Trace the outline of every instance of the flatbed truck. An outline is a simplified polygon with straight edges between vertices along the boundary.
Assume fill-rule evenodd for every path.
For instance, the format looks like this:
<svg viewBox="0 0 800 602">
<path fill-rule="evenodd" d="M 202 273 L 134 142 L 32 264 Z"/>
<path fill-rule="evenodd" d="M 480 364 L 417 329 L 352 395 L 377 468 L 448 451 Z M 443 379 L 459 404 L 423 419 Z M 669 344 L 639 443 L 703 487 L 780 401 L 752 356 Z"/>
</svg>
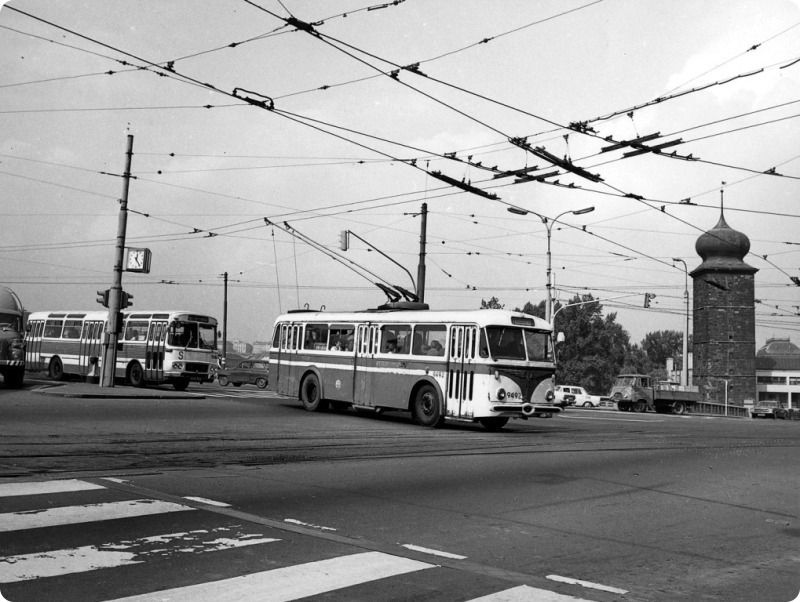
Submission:
<svg viewBox="0 0 800 602">
<path fill-rule="evenodd" d="M 697 387 L 689 386 L 683 386 L 670 382 L 657 382 L 650 376 L 638 374 L 621 374 L 616 379 L 609 395 L 610 399 L 615 402 L 619 411 L 644 412 L 650 410 L 660 413 L 686 414 L 701 398 Z"/>
</svg>

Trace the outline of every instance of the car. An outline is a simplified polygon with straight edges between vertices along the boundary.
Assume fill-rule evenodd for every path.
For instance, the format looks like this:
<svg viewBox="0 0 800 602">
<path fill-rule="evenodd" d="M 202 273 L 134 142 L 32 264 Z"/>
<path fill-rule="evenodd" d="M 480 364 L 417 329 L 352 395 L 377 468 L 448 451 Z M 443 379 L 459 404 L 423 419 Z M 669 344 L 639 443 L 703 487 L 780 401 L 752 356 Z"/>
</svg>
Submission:
<svg viewBox="0 0 800 602">
<path fill-rule="evenodd" d="M 788 411 L 782 407 L 780 402 L 769 400 L 762 400 L 757 402 L 751 411 L 751 418 L 757 418 L 788 419 Z"/>
<path fill-rule="evenodd" d="M 261 389 L 265 389 L 268 384 L 268 362 L 259 360 L 245 360 L 239 362 L 237 366 L 230 368 L 220 369 L 217 373 L 217 381 L 222 386 L 226 386 L 232 384 L 237 387 L 243 384 L 254 384 Z"/>
<path fill-rule="evenodd" d="M 555 387 L 555 404 L 564 407 L 568 405 L 573 405 L 583 407 L 600 406 L 600 398 L 588 394 L 583 387 L 570 385 L 559 385 Z"/>
</svg>

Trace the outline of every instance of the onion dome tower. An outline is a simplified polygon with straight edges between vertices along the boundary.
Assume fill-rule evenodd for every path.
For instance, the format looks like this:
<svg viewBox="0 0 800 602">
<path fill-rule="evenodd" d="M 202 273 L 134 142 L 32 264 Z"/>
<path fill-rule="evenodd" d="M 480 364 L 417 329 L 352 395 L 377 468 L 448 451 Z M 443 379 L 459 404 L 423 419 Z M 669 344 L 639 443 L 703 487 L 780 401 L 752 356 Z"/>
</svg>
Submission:
<svg viewBox="0 0 800 602">
<path fill-rule="evenodd" d="M 723 208 L 721 208 L 719 222 L 696 240 L 695 250 L 704 261 L 690 273 L 693 280 L 693 381 L 700 389 L 707 401 L 723 403 L 727 394 L 727 404 L 743 406 L 745 400 L 756 400 L 754 276 L 758 270 L 743 261 L 750 248 L 750 241 L 746 235 L 731 228 L 725 221 Z"/>
</svg>

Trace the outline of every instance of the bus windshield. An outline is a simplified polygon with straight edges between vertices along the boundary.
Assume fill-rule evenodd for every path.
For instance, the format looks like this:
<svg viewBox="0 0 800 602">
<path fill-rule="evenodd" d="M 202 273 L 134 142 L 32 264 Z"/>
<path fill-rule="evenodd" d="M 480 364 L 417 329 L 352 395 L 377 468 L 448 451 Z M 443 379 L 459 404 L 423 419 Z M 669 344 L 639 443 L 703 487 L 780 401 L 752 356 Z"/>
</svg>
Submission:
<svg viewBox="0 0 800 602">
<path fill-rule="evenodd" d="M 550 344 L 550 333 L 546 331 L 539 331 L 510 326 L 487 326 L 486 333 L 491 357 L 495 359 L 504 359 L 538 361 L 549 361 L 551 357 Z"/>
<path fill-rule="evenodd" d="M 181 321 L 174 321 L 170 326 L 169 334 L 167 344 L 172 346 L 179 347 L 197 349 L 216 349 L 216 328 L 214 324 L 201 323 Z"/>
</svg>

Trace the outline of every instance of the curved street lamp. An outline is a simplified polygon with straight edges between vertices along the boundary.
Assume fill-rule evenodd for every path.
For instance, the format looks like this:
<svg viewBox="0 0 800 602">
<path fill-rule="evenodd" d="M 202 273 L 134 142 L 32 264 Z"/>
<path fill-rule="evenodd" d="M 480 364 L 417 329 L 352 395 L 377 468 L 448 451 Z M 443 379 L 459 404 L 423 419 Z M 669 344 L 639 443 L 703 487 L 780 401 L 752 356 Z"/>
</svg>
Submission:
<svg viewBox="0 0 800 602">
<path fill-rule="evenodd" d="M 539 217 L 545 225 L 547 233 L 547 269 L 545 318 L 550 323 L 552 319 L 552 306 L 553 306 L 551 277 L 552 271 L 551 240 L 552 226 L 563 216 L 567 214 L 580 215 L 589 213 L 595 210 L 594 206 L 587 207 L 576 210 L 568 210 L 561 213 L 552 219 L 533 211 L 527 210 L 514 206 L 509 206 L 506 211 L 519 215 L 526 215 L 531 213 Z"/>
</svg>

